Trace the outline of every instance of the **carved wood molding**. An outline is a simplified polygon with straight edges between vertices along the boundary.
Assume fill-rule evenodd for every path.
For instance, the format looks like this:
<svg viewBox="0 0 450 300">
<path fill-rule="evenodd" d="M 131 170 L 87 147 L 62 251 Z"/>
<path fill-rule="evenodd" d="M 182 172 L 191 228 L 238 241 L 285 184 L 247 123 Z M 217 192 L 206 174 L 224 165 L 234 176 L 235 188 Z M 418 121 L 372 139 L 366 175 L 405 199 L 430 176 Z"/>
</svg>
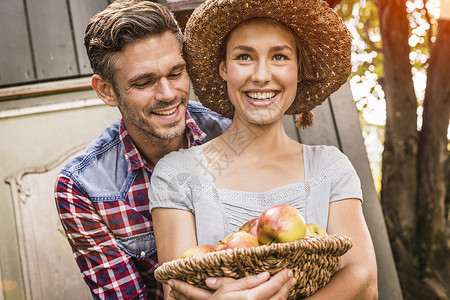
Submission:
<svg viewBox="0 0 450 300">
<path fill-rule="evenodd" d="M 81 274 L 76 266 L 62 226 L 59 220 L 53 198 L 53 189 L 57 174 L 66 161 L 86 147 L 86 144 L 71 149 L 58 159 L 41 167 L 21 169 L 15 176 L 9 177 L 5 180 L 11 187 L 21 263 L 21 267 L 23 274 L 26 299 L 49 299 L 54 297 L 67 299 L 65 287 L 69 279 L 81 289 L 88 290 L 82 279 Z M 50 280 L 53 284 L 49 284 L 45 280 Z"/>
<path fill-rule="evenodd" d="M 28 174 L 38 174 L 45 173 L 55 168 L 60 165 L 74 155 L 84 149 L 87 145 L 82 145 L 74 148 L 70 150 L 59 159 L 44 166 L 40 167 L 26 168 L 18 171 L 15 176 L 7 177 L 5 180 L 5 182 L 11 185 L 14 185 L 16 190 L 19 194 L 18 194 L 21 201 L 25 203 L 27 199 L 30 195 L 30 188 L 28 184 L 23 181 L 23 177 Z"/>
</svg>

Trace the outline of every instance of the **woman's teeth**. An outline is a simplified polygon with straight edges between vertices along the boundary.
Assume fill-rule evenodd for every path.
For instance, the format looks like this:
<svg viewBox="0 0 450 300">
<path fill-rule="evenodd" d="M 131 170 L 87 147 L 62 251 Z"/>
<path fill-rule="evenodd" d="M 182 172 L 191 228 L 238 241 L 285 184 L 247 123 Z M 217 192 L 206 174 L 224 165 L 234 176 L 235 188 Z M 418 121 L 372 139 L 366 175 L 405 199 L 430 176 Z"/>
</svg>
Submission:
<svg viewBox="0 0 450 300">
<path fill-rule="evenodd" d="M 246 92 L 247 96 L 253 99 L 258 100 L 265 100 L 273 98 L 276 94 L 275 92 Z"/>
<path fill-rule="evenodd" d="M 155 114 L 160 115 L 170 115 L 174 113 L 176 111 L 177 107 L 174 108 L 169 110 L 163 110 L 154 112 Z"/>
</svg>

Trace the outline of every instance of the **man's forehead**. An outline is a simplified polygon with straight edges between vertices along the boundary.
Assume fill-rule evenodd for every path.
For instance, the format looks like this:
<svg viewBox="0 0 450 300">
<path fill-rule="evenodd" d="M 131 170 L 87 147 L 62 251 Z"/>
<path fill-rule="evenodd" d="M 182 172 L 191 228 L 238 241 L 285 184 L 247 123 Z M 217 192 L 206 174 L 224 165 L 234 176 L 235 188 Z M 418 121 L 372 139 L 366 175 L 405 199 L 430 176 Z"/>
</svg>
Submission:
<svg viewBox="0 0 450 300">
<path fill-rule="evenodd" d="M 178 42 L 172 33 L 164 34 L 163 35 L 153 36 L 131 43 L 125 47 L 122 52 L 118 53 L 117 57 L 119 66 L 118 73 L 125 72 L 127 78 L 131 78 L 141 73 L 152 73 L 159 74 L 162 76 L 174 69 L 185 64 Z"/>
<path fill-rule="evenodd" d="M 182 50 L 180 45 L 174 34 L 170 32 L 166 32 L 158 35 L 151 35 L 147 37 L 127 44 L 122 50 L 119 54 L 119 56 L 122 56 L 126 59 L 136 59 L 144 57 L 146 59 L 157 59 L 162 58 L 168 55 L 175 55 L 182 56 Z"/>
</svg>

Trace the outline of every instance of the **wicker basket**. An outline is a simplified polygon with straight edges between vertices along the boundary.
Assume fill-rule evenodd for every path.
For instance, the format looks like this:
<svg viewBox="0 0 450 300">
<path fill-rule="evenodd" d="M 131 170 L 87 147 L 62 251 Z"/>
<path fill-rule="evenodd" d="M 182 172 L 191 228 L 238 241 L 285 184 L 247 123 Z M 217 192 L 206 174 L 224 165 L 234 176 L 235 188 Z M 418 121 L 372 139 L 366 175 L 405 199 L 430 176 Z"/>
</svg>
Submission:
<svg viewBox="0 0 450 300">
<path fill-rule="evenodd" d="M 224 250 L 175 260 L 165 263 L 155 271 L 155 278 L 162 283 L 166 283 L 170 279 L 178 279 L 199 287 L 207 288 L 204 280 L 209 277 L 229 277 L 238 279 L 248 275 L 253 275 L 266 271 L 273 275 L 285 268 L 292 269 L 298 282 L 291 291 L 289 299 L 295 299 L 309 296 L 322 287 L 330 280 L 331 275 L 338 270 L 341 256 L 353 246 L 350 237 L 340 235 L 331 235 L 327 236 L 314 236 L 306 237 L 295 242 L 274 244 L 267 246 Z"/>
</svg>

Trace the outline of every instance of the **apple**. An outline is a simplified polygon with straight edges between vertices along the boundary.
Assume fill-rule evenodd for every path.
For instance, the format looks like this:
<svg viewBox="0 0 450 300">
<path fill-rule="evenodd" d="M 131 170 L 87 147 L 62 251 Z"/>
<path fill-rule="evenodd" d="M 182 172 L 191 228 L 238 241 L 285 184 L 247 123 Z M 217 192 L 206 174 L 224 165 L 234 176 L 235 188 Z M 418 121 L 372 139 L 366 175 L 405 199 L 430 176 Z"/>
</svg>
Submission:
<svg viewBox="0 0 450 300">
<path fill-rule="evenodd" d="M 258 222 L 259 218 L 255 218 L 250 220 L 245 223 L 240 227 L 239 231 L 242 231 L 247 232 L 257 237 L 257 230 Z"/>
<path fill-rule="evenodd" d="M 263 212 L 259 218 L 257 232 L 257 236 L 260 243 L 263 244 L 269 245 L 275 242 L 278 243 L 282 243 L 291 242 L 302 238 L 305 236 L 306 228 L 306 222 L 300 211 L 291 205 L 285 204 L 277 205 L 270 208 Z"/>
<path fill-rule="evenodd" d="M 195 246 L 188 249 L 181 254 L 180 258 L 185 258 L 191 256 L 193 256 L 205 254 L 211 252 L 213 252 L 215 247 L 214 245 L 197 245 L 199 246 Z"/>
<path fill-rule="evenodd" d="M 242 231 L 238 231 L 238 232 L 232 234 L 226 237 L 219 241 L 219 243 L 215 246 L 214 250 L 217 251 L 228 249 L 240 248 L 244 248 L 255 247 L 259 246 L 259 243 L 257 238 L 251 234 L 247 232 Z"/>
<path fill-rule="evenodd" d="M 327 236 L 327 234 L 325 230 L 319 226 L 311 223 L 306 225 L 306 236 Z"/>
</svg>

